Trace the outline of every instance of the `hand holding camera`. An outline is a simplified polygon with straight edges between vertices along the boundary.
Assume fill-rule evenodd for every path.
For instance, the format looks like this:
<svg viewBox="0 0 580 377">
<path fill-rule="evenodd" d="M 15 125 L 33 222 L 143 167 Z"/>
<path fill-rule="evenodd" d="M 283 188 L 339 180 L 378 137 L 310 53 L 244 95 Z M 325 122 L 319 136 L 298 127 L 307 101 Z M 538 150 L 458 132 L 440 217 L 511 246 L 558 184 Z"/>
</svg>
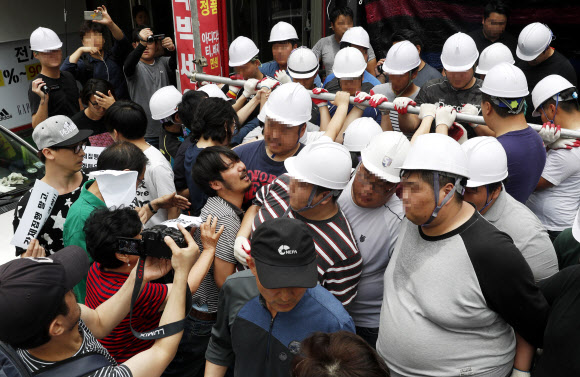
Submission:
<svg viewBox="0 0 580 377">
<path fill-rule="evenodd" d="M 45 103 L 43 102 L 48 99 L 48 92 L 49 92 L 48 88 L 46 84 L 42 78 L 36 78 L 32 83 L 32 92 L 36 94 L 40 97 L 42 101 L 41 105 Z"/>
<path fill-rule="evenodd" d="M 171 263 L 176 274 L 183 273 L 187 276 L 192 268 L 200 253 L 198 245 L 194 241 L 190 233 L 180 224 L 177 224 L 178 228 L 187 244 L 186 246 L 178 246 L 172 237 L 165 237 L 166 244 L 170 247 L 172 254 Z"/>
</svg>

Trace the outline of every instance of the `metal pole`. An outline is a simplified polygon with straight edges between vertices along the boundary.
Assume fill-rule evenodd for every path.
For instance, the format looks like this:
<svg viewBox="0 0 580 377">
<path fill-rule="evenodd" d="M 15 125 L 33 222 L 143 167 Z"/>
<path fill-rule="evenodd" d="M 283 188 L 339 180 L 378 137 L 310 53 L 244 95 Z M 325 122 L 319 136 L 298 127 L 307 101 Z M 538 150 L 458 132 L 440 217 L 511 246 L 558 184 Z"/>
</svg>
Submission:
<svg viewBox="0 0 580 377">
<path fill-rule="evenodd" d="M 194 59 L 195 68 L 198 73 L 203 73 L 203 65 L 199 63 L 201 63 L 201 59 L 203 58 L 201 48 L 201 39 L 198 12 L 197 0 L 189 0 L 190 4 L 191 19 L 194 47 L 195 61 Z"/>
<path fill-rule="evenodd" d="M 205 81 L 232 85 L 234 86 L 243 87 L 246 81 L 244 80 L 233 80 L 229 78 L 199 73 L 189 73 L 188 76 L 192 81 Z M 456 118 L 457 122 L 463 122 L 480 124 L 485 125 L 485 122 L 482 116 L 477 116 L 465 114 L 457 113 Z M 576 138 L 580 139 L 580 131 L 575 130 L 561 129 L 561 137 L 570 138 Z M 312 93 L 312 91 L 308 91 L 311 97 L 314 98 L 330 101 L 334 100 L 335 94 L 328 93 L 316 94 Z M 395 111 L 393 102 L 385 102 L 375 108 L 382 110 Z M 408 113 L 418 115 L 420 111 L 420 107 L 416 106 L 410 106 L 406 109 Z M 529 124 L 530 127 L 536 131 L 540 131 L 542 127 L 541 125 L 533 124 Z M 370 106 L 368 101 L 358 104 L 364 106 Z M 350 104 L 354 104 L 354 97 L 352 95 L 349 100 Z"/>
</svg>

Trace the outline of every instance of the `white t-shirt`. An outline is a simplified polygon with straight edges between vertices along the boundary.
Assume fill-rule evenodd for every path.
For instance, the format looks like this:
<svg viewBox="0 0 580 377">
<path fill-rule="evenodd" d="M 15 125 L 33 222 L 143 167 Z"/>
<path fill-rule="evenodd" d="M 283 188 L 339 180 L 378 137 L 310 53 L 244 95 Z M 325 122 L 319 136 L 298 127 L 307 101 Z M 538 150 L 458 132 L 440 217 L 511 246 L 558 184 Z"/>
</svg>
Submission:
<svg viewBox="0 0 580 377">
<path fill-rule="evenodd" d="M 360 207 L 354 203 L 351 192 L 353 177 L 338 199 L 338 203 L 351 227 L 362 257 L 362 272 L 358 288 L 357 296 L 347 309 L 357 326 L 373 328 L 379 328 L 380 313 L 384 290 L 384 274 L 397 240 L 401 222 L 404 217 L 404 213 L 401 200 L 394 194 L 385 205 L 373 209 Z"/>
<path fill-rule="evenodd" d="M 385 84 L 377 85 L 372 89 L 375 94 L 381 94 L 387 97 L 389 102 L 393 102 L 393 100 L 397 97 L 392 89 L 392 85 L 390 82 Z M 390 120 L 394 131 L 400 132 L 399 123 L 399 117 L 398 119 L 399 114 L 395 111 L 390 111 L 389 114 Z M 407 97 L 414 100 L 419 92 L 420 88 L 418 86 L 416 91 Z"/>
<path fill-rule="evenodd" d="M 526 204 L 536 215 L 547 229 L 551 231 L 560 231 L 572 227 L 577 212 L 580 205 L 580 148 L 574 148 L 571 150 L 561 149 L 548 151 L 545 166 L 541 176 L 554 185 L 553 187 L 532 193 Z"/>
<path fill-rule="evenodd" d="M 151 201 L 162 196 L 175 192 L 174 177 L 173 171 L 170 164 L 159 150 L 154 147 L 149 147 L 144 152 L 148 160 L 145 173 L 144 180 L 137 189 L 136 195 L 136 206 L 141 207 Z M 144 228 L 149 228 L 162 222 L 168 219 L 167 209 L 159 209 L 157 213 L 145 224 Z"/>
</svg>

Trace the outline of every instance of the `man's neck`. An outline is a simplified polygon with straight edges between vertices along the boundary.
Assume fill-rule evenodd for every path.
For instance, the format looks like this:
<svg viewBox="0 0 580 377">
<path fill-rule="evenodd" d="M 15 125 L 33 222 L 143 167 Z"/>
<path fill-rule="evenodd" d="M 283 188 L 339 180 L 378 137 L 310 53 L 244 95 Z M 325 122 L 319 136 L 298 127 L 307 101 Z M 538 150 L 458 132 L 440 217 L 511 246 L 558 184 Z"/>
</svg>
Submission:
<svg viewBox="0 0 580 377">
<path fill-rule="evenodd" d="M 413 83 L 412 82 L 406 90 L 405 88 L 405 91 L 399 95 L 397 96 L 402 97 L 408 97 L 414 93 L 418 90 L 418 87 Z"/>
<path fill-rule="evenodd" d="M 580 130 L 580 111 L 574 111 L 573 113 L 569 113 L 565 112 L 560 109 L 556 115 L 556 123 L 563 128 L 573 130 Z"/>
<path fill-rule="evenodd" d="M 255 77 L 253 77 L 259 81 L 263 79 L 265 77 L 260 70 L 258 70 Z"/>
<path fill-rule="evenodd" d="M 50 78 L 56 79 L 60 78 L 60 68 L 58 67 L 50 67 L 42 66 L 40 74 Z"/>
<path fill-rule="evenodd" d="M 147 59 L 141 58 L 140 61 L 146 64 L 151 65 L 155 63 L 155 58 Z"/>
<path fill-rule="evenodd" d="M 217 142 L 210 138 L 200 138 L 196 144 L 197 147 L 200 148 L 205 148 L 213 146 L 220 146 L 223 144 L 218 142 Z"/>
<path fill-rule="evenodd" d="M 45 166 L 46 171 L 44 177 L 40 180 L 45 183 L 46 183 L 57 190 L 60 196 L 61 195 L 67 194 L 73 191 L 79 187 L 82 181 L 82 173 L 79 171 L 66 171 L 57 166 L 55 166 L 50 162 L 46 161 L 48 162 Z"/>
<path fill-rule="evenodd" d="M 498 137 L 505 134 L 509 132 L 523 130 L 529 127 L 523 114 L 517 114 L 517 115 L 506 117 L 508 118 L 502 118 L 498 116 L 494 117 L 493 121 L 487 123 L 490 128 L 495 132 L 497 138 Z"/>
<path fill-rule="evenodd" d="M 96 179 L 94 181 L 88 189 L 89 193 L 90 192 L 102 201 L 105 202 L 103 197 L 98 186 Z"/>
<path fill-rule="evenodd" d="M 333 36 L 336 42 L 340 44 L 340 42 L 342 38 L 341 36 L 340 39 L 336 33 L 334 34 L 333 35 Z"/>
<path fill-rule="evenodd" d="M 227 190 L 220 190 L 220 192 L 218 192 L 218 196 L 224 200 L 232 204 L 241 209 L 243 201 L 244 195 L 244 193 L 240 193 Z"/>
<path fill-rule="evenodd" d="M 89 108 L 87 107 L 84 111 L 85 116 L 91 120 L 96 121 L 100 120 L 103 117 L 100 117 L 97 115 L 91 112 Z"/>
<path fill-rule="evenodd" d="M 485 33 L 485 29 L 482 28 L 482 32 L 484 36 L 484 38 L 492 42 L 493 43 L 497 41 L 501 36 L 501 35 L 495 38 L 493 38 L 489 36 Z"/>
<path fill-rule="evenodd" d="M 309 220 L 318 221 L 327 220 L 331 218 L 337 214 L 339 209 L 338 205 L 335 202 L 331 201 L 328 203 L 319 205 L 314 208 L 300 212 L 299 213 L 300 215 Z"/>
<path fill-rule="evenodd" d="M 27 350 L 29 353 L 36 358 L 43 361 L 56 362 L 68 359 L 75 355 L 79 350 L 82 345 L 83 339 L 78 329 L 78 323 L 73 330 L 59 336 L 51 338 L 49 342 L 39 347 Z"/>
<path fill-rule="evenodd" d="M 296 143 L 298 144 L 290 151 L 285 153 L 277 154 L 272 153 L 267 146 L 265 146 L 268 157 L 273 160 L 278 162 L 283 161 L 290 157 L 294 156 L 295 154 L 298 150 L 300 146 L 300 143 Z"/>
<path fill-rule="evenodd" d="M 118 138 L 122 140 L 122 141 L 126 141 L 132 143 L 144 152 L 146 150 L 151 147 L 145 140 L 144 138 L 143 138 L 132 140 L 127 139 L 121 136 L 121 137 Z"/>
<path fill-rule="evenodd" d="M 277 62 L 279 66 L 279 69 L 282 70 L 286 71 L 287 67 L 287 64 L 285 64 L 283 65 Z"/>
<path fill-rule="evenodd" d="M 420 66 L 419 64 L 418 71 L 421 71 L 426 65 L 425 61 L 421 59 Z"/>
<path fill-rule="evenodd" d="M 443 207 L 434 222 L 427 226 L 422 227 L 422 230 L 425 235 L 432 237 L 439 236 L 450 232 L 458 228 L 470 219 L 475 211 L 472 205 L 462 201 L 460 205 L 455 203 L 456 202 L 448 203 L 452 206 L 448 208 Z M 452 198 L 451 201 L 456 200 Z"/>
</svg>

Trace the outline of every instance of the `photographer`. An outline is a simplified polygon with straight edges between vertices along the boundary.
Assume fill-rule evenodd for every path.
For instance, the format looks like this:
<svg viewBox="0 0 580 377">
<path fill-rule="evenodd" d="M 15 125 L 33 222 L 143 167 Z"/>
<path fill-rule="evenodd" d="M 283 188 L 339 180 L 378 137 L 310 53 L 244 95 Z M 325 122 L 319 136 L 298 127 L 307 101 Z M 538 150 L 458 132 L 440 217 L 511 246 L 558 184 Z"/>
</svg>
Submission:
<svg viewBox="0 0 580 377">
<path fill-rule="evenodd" d="M 108 81 L 112 84 L 119 99 L 129 99 L 129 94 L 122 68 L 124 62 L 131 49 L 129 40 L 111 18 L 106 7 L 103 5 L 95 10 L 95 15 L 102 15 L 102 19 L 85 20 L 82 24 L 80 30 L 81 46 L 65 60 L 60 70 L 69 72 L 84 86 L 90 78 L 102 79 Z M 112 49 L 106 49 L 105 35 L 107 27 L 114 39 Z"/>
<path fill-rule="evenodd" d="M 112 297 L 94 310 L 76 303 L 72 288 L 87 273 L 89 262 L 85 252 L 77 247 L 68 247 L 47 258 L 20 258 L 0 266 L 0 295 L 3 303 L 0 307 L 0 340 L 14 347 L 28 372 L 35 375 L 49 370 L 56 375 L 83 375 L 89 377 L 159 377 L 174 356 L 183 332 L 156 340 L 151 348 L 136 355 L 121 365 L 117 364 L 97 340 L 108 335 L 129 312 L 132 292 L 136 277 L 136 269 L 132 270 L 122 288 Z M 190 234 L 182 227 L 179 227 L 187 243 L 187 247 L 180 248 L 168 237 L 165 241 L 172 251 L 171 262 L 150 258 L 146 261 L 142 280 L 146 283 L 165 275 L 173 266 L 174 272 L 173 284 L 159 325 L 164 325 L 183 320 L 184 316 L 187 278 L 199 251 Z"/>
<path fill-rule="evenodd" d="M 95 210 L 87 220 L 84 229 L 87 236 L 87 250 L 95 262 L 90 268 L 88 272 L 86 306 L 94 309 L 112 296 L 120 289 L 139 260 L 138 256 L 119 253 L 118 237 L 131 237 L 140 240 L 142 226 L 137 212 L 128 207 L 111 210 L 104 208 Z M 132 322 L 133 327 L 139 332 L 147 331 L 156 327 L 167 302 L 168 295 L 171 291 L 172 284 L 153 283 L 149 282 L 144 285 L 134 306 Z M 129 316 L 126 316 L 121 322 L 109 335 L 100 341 L 118 363 L 122 363 L 134 355 L 151 347 L 155 343 L 151 340 L 142 340 L 133 336 L 129 324 Z M 217 217 L 212 222 L 211 215 L 201 227 L 201 237 L 204 252 L 189 273 L 188 282 L 191 292 L 195 292 L 212 264 L 217 242 L 223 230 L 223 226 L 216 234 Z"/>
</svg>

